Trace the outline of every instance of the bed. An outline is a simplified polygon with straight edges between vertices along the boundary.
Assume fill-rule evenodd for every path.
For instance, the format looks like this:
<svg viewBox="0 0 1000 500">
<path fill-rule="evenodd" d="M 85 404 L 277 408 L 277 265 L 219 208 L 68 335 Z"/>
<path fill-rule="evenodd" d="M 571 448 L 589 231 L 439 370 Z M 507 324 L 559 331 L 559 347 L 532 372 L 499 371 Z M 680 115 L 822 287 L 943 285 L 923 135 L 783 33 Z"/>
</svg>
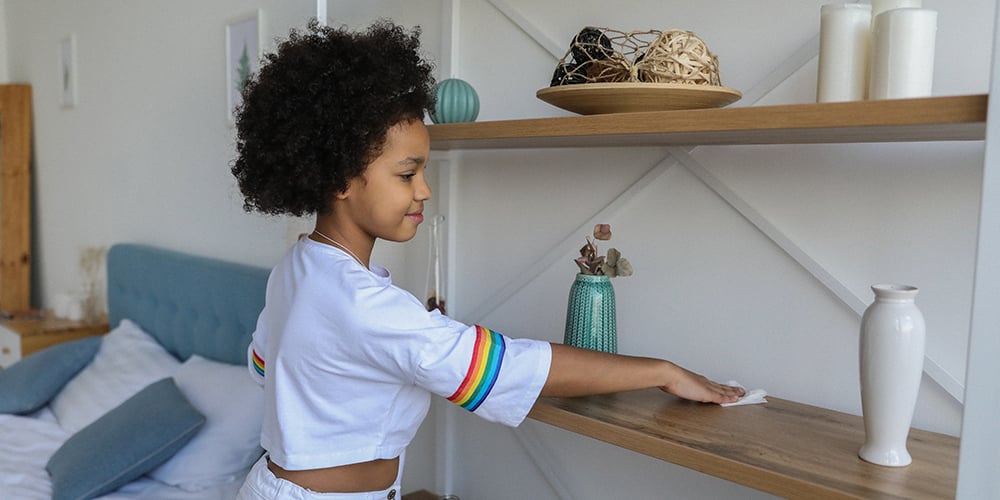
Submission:
<svg viewBox="0 0 1000 500">
<path fill-rule="evenodd" d="M 258 315 L 263 306 L 267 274 L 265 269 L 136 244 L 114 244 L 107 256 L 109 334 L 59 345 L 29 356 L 0 373 L 0 489 L 4 497 L 22 500 L 76 498 L 192 500 L 233 498 L 252 464 L 260 455 L 259 441 L 261 390 L 247 373 L 245 354 Z"/>
</svg>

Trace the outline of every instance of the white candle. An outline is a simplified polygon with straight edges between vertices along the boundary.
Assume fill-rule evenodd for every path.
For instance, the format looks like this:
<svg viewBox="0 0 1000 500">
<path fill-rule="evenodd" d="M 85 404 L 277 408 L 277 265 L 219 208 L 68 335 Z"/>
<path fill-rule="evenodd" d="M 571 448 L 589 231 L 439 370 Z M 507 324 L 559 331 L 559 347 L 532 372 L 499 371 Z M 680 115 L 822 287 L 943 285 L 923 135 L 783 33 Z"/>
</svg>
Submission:
<svg viewBox="0 0 1000 500">
<path fill-rule="evenodd" d="M 872 43 L 873 47 L 869 93 L 870 99 L 887 99 L 931 96 L 932 87 L 937 23 L 937 12 L 929 9 L 901 8 L 886 11 L 875 17 Z"/>
<path fill-rule="evenodd" d="M 885 11 L 900 8 L 922 8 L 922 0 L 871 0 L 871 8 L 872 24 L 874 24 L 874 20 L 877 15 Z"/>
<path fill-rule="evenodd" d="M 824 4 L 821 9 L 821 25 L 817 101 L 822 102 L 863 100 L 867 95 L 869 66 L 871 23 L 871 6 L 866 4 Z"/>
</svg>

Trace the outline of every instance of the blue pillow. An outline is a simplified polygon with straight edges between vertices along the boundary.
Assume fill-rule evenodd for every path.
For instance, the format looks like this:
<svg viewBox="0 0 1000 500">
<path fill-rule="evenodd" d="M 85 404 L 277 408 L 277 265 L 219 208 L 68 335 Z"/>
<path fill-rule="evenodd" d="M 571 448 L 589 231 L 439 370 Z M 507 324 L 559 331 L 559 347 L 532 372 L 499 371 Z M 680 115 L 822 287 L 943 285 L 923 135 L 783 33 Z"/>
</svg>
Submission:
<svg viewBox="0 0 1000 500">
<path fill-rule="evenodd" d="M 191 405 L 177 387 L 172 377 L 168 377 L 149 385 L 127 400 L 69 438 L 48 461 L 46 468 L 52 480 L 53 500 L 71 499 L 76 500 L 89 499 L 115 490 L 150 471 L 166 461 L 192 439 L 205 423 L 205 417 Z"/>
<path fill-rule="evenodd" d="M 34 412 L 42 408 L 79 372 L 93 359 L 100 346 L 102 337 L 95 336 L 52 346 L 25 357 L 4 370 L 0 371 L 0 413 L 25 414 Z"/>
</svg>

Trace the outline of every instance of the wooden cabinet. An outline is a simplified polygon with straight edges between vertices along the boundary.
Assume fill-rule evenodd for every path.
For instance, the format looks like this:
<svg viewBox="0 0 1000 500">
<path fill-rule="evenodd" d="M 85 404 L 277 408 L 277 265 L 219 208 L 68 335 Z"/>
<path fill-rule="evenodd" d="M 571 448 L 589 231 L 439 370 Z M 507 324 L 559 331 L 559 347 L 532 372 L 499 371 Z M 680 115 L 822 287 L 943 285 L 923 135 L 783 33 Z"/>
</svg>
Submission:
<svg viewBox="0 0 1000 500">
<path fill-rule="evenodd" d="M 26 310 L 30 307 L 31 223 L 31 172 L 30 168 L 32 123 L 31 118 L 31 86 L 23 84 L 2 84 L 0 88 L 0 311 L 17 312 Z"/>
<path fill-rule="evenodd" d="M 864 441 L 863 422 L 858 416 L 771 397 L 766 405 L 731 408 L 691 403 L 650 391 L 571 399 L 541 398 L 529 416 L 539 421 L 754 488 L 791 498 L 938 498 L 955 496 L 959 461 L 959 438 L 913 429 L 909 441 L 915 464 L 902 468 L 880 467 L 858 459 L 857 450 Z M 428 127 L 433 150 L 708 145 L 984 140 L 987 134 L 988 95 L 969 95 L 912 99 L 614 114 L 433 125 Z"/>
<path fill-rule="evenodd" d="M 93 322 L 76 321 L 57 318 L 46 318 L 42 319 L 18 320 L 7 320 L 0 323 L 0 368 L 6 368 L 23 357 L 50 346 L 95 335 L 102 335 L 108 332 L 108 324 L 106 319 Z"/>
</svg>

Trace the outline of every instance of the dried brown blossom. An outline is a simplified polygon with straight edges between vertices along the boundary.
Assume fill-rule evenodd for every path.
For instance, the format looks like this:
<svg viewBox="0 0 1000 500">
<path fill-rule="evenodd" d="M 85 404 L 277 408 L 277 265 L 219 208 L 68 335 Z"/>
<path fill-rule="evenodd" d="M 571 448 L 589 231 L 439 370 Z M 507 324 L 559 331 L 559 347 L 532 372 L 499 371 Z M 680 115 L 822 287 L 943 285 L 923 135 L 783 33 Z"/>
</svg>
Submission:
<svg viewBox="0 0 1000 500">
<path fill-rule="evenodd" d="M 616 248 L 610 248 L 606 256 L 598 255 L 598 250 L 595 242 L 589 236 L 585 238 L 587 242 L 580 250 L 580 256 L 574 260 L 580 270 L 580 274 L 591 275 L 606 275 L 610 277 L 629 276 L 633 273 L 633 269 L 628 260 L 624 258 Z M 594 226 L 593 237 L 598 240 L 610 240 L 612 235 L 610 224 L 598 224 Z"/>
</svg>

